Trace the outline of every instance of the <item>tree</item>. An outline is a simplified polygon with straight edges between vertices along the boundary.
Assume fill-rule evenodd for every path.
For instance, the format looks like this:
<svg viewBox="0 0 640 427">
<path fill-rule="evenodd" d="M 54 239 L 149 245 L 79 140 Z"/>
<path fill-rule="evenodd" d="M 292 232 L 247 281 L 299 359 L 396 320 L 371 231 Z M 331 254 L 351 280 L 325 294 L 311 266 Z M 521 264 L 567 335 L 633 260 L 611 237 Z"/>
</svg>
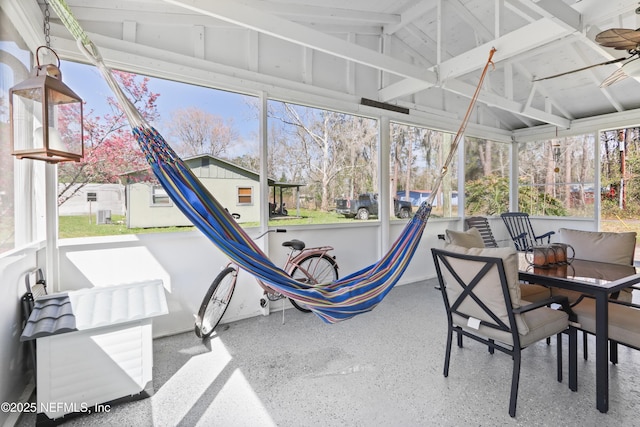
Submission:
<svg viewBox="0 0 640 427">
<path fill-rule="evenodd" d="M 172 112 L 172 119 L 169 125 L 170 134 L 176 139 L 175 146 L 176 151 L 183 156 L 191 156 L 205 154 L 209 154 L 213 156 L 219 157 L 225 154 L 230 146 L 238 137 L 238 133 L 234 127 L 233 119 L 225 120 L 221 117 L 202 110 L 195 107 L 182 108 Z"/>
<path fill-rule="evenodd" d="M 84 114 L 83 121 L 84 141 L 85 149 L 84 158 L 79 162 L 68 162 L 59 164 L 59 182 L 62 184 L 58 194 L 58 205 L 61 205 L 75 195 L 88 183 L 111 183 L 118 182 L 121 174 L 149 167 L 132 134 L 124 113 L 113 97 L 109 97 L 105 100 L 110 111 L 102 116 L 97 115 L 93 109 Z M 152 93 L 148 86 L 149 78 L 119 71 L 113 71 L 114 76 L 128 97 L 141 114 L 144 119 L 150 122 L 159 117 L 156 104 L 159 94 Z M 63 119 L 62 127 L 64 133 L 65 125 L 64 120 L 68 123 L 78 121 L 79 110 L 72 112 Z"/>
<path fill-rule="evenodd" d="M 285 176 L 290 180 L 307 183 L 306 190 L 312 192 L 322 210 L 329 210 L 329 202 L 338 195 L 378 190 L 372 186 L 377 184 L 376 168 L 370 166 L 377 164 L 377 152 L 375 148 L 376 132 L 372 120 L 347 114 L 304 107 L 283 103 L 270 103 L 269 117 L 273 119 L 270 123 L 270 168 L 269 172 L 271 176 Z"/>
<path fill-rule="evenodd" d="M 601 184 L 603 192 L 602 203 L 603 216 L 610 216 L 635 218 L 640 212 L 639 202 L 640 198 L 640 180 L 636 171 L 640 170 L 640 128 L 628 128 L 615 130 L 605 131 L 600 134 L 600 140 L 602 149 L 601 160 Z"/>
<path fill-rule="evenodd" d="M 467 215 L 481 214 L 486 215 L 496 215 L 509 210 L 509 178 L 492 175 L 487 175 L 477 180 L 467 182 L 465 186 L 466 210 Z M 519 211 L 535 215 L 568 216 L 567 211 L 561 201 L 542 191 L 538 191 L 535 187 L 524 185 L 521 181 L 518 189 Z"/>
</svg>

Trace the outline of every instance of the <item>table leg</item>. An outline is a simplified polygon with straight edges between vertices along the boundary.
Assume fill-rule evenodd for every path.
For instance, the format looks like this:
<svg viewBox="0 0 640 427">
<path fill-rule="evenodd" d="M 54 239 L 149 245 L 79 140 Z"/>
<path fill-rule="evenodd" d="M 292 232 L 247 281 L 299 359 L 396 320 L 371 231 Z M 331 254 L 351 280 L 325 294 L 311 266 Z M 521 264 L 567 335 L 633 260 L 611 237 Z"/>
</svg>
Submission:
<svg viewBox="0 0 640 427">
<path fill-rule="evenodd" d="M 577 391 L 578 387 L 577 382 L 577 330 L 573 327 L 569 327 L 569 360 L 568 364 L 569 370 L 569 388 L 573 391 Z"/>
<path fill-rule="evenodd" d="M 608 294 L 601 293 L 596 296 L 596 362 L 596 399 L 597 409 L 604 414 L 608 411 L 609 380 L 608 375 Z"/>
</svg>

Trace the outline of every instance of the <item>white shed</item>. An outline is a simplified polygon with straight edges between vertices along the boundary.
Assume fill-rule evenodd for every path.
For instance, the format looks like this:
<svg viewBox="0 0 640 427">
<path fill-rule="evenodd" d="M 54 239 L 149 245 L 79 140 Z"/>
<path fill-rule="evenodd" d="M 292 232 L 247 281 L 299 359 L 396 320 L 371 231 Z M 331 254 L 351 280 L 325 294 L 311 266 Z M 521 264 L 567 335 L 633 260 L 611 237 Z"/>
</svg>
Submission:
<svg viewBox="0 0 640 427">
<path fill-rule="evenodd" d="M 205 154 L 184 159 L 195 175 L 218 201 L 232 213 L 240 214 L 239 222 L 260 222 L 260 195 L 259 174 L 216 157 Z M 164 189 L 154 180 L 143 176 L 150 174 L 148 170 L 131 172 L 123 176 L 126 183 L 127 227 L 132 228 L 142 228 L 172 226 L 191 226 L 192 224 L 179 210 L 170 199 Z M 269 186 L 279 186 L 284 185 L 269 179 Z"/>
</svg>

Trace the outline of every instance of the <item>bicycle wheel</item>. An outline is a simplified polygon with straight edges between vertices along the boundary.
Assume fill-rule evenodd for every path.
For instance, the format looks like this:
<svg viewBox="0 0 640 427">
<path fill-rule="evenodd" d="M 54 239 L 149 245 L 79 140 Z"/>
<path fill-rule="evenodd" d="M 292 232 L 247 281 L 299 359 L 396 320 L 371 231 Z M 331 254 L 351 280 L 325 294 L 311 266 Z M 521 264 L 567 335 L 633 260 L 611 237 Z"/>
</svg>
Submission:
<svg viewBox="0 0 640 427">
<path fill-rule="evenodd" d="M 222 318 L 226 310 L 234 292 L 237 274 L 237 269 L 230 266 L 221 271 L 216 277 L 209 288 L 203 300 L 195 322 L 195 334 L 199 337 L 204 339 L 210 336 Z"/>
<path fill-rule="evenodd" d="M 292 271 L 291 276 L 296 281 L 308 284 L 323 284 L 330 283 L 338 279 L 338 267 L 336 261 L 328 255 L 312 254 L 301 260 Z M 312 312 L 305 305 L 290 298 L 290 301 L 295 308 L 303 312 Z"/>
</svg>

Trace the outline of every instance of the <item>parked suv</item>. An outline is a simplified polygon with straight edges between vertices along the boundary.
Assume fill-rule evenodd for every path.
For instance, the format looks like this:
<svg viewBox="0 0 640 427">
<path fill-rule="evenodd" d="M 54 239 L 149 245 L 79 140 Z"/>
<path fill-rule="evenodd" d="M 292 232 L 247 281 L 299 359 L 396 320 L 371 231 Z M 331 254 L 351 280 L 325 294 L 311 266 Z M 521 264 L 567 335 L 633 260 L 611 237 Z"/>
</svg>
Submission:
<svg viewBox="0 0 640 427">
<path fill-rule="evenodd" d="M 371 216 L 378 216 L 378 193 L 365 193 L 359 195 L 357 199 L 336 199 L 336 212 L 343 215 L 348 218 L 355 218 L 363 220 L 367 220 Z M 409 218 L 412 213 L 412 207 L 411 202 L 394 199 L 394 213 L 397 218 Z"/>
</svg>

